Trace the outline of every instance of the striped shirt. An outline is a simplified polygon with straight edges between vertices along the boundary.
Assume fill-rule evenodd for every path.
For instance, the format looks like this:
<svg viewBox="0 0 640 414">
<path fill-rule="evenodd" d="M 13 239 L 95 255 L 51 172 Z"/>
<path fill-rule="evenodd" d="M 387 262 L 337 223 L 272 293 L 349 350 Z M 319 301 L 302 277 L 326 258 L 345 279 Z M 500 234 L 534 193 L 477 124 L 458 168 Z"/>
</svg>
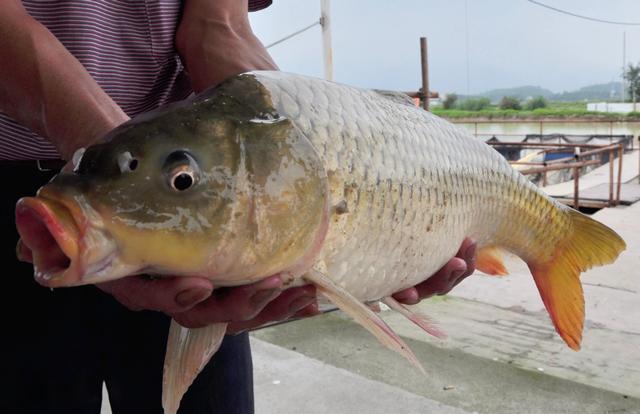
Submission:
<svg viewBox="0 0 640 414">
<path fill-rule="evenodd" d="M 186 98 L 192 91 L 186 78 L 183 67 L 174 45 L 174 38 L 181 11 L 181 0 L 147 0 L 141 1 L 119 0 L 93 1 L 61 0 L 23 0 L 23 4 L 28 13 L 51 31 L 62 44 L 76 57 L 105 92 L 131 117 L 158 107 L 169 102 Z M 0 160 L 41 159 L 51 159 L 60 157 L 51 143 L 0 112 Z M 254 11 L 267 7 L 272 0 L 249 0 L 249 10 Z"/>
</svg>

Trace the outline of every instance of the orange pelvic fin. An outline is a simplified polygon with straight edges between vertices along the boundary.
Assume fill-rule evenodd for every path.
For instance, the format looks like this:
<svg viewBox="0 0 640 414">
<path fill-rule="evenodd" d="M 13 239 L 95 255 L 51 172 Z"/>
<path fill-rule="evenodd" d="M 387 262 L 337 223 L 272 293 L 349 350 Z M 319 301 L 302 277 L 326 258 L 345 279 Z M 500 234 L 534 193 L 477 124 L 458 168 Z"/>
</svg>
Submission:
<svg viewBox="0 0 640 414">
<path fill-rule="evenodd" d="M 503 262 L 504 251 L 500 248 L 495 246 L 487 246 L 479 249 L 477 255 L 476 268 L 482 272 L 489 275 L 502 276 L 508 275 L 508 272 Z"/>
<path fill-rule="evenodd" d="M 569 210 L 572 222 L 572 228 L 564 241 L 560 243 L 553 257 L 545 263 L 527 262 L 531 271 L 545 306 L 554 324 L 556 330 L 569 347 L 579 351 L 584 323 L 584 300 L 582 288 L 579 278 L 580 273 L 585 271 L 592 267 L 613 262 L 626 246 L 624 241 L 613 230 L 583 214 L 573 210 Z"/>
</svg>

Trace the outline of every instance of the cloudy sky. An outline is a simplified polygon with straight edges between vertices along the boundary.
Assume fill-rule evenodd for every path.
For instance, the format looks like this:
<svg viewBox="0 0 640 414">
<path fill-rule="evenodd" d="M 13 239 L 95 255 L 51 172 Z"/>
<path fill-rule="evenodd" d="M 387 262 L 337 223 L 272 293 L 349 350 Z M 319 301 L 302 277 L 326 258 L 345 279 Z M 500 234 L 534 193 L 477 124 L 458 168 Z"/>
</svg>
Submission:
<svg viewBox="0 0 640 414">
<path fill-rule="evenodd" d="M 626 32 L 626 62 L 640 62 L 640 0 L 537 0 L 543 3 L 578 14 L 596 18 L 638 24 L 630 26 L 599 23 L 561 14 L 522 0 L 332 0 L 331 6 L 335 80 L 359 86 L 401 90 L 415 90 L 420 82 L 419 37 L 427 36 L 429 44 L 430 77 L 432 88 L 442 93 L 451 92 L 466 93 L 477 93 L 491 89 L 535 84 L 558 92 L 596 83 L 604 83 L 619 79 L 623 58 L 623 32 Z M 272 7 L 251 15 L 253 29 L 266 45 L 316 21 L 320 13 L 320 0 L 275 0 Z M 296 37 L 269 49 L 282 70 L 317 76 L 323 75 L 321 35 L 320 28 L 316 27 Z"/>
</svg>

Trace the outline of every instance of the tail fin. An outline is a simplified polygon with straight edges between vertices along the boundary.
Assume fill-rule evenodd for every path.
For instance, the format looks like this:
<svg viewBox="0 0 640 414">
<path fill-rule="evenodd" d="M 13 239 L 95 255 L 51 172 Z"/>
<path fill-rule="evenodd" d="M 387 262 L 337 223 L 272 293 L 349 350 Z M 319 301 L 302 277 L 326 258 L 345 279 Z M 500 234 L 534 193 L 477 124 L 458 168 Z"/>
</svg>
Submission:
<svg viewBox="0 0 640 414">
<path fill-rule="evenodd" d="M 621 237 L 608 227 L 575 210 L 568 210 L 572 223 L 572 230 L 558 248 L 553 258 L 545 263 L 528 263 L 543 301 L 558 333 L 571 349 L 578 350 L 580 346 L 584 321 L 584 300 L 582 288 L 579 278 L 579 274 L 595 266 L 612 263 L 627 246 Z"/>
</svg>

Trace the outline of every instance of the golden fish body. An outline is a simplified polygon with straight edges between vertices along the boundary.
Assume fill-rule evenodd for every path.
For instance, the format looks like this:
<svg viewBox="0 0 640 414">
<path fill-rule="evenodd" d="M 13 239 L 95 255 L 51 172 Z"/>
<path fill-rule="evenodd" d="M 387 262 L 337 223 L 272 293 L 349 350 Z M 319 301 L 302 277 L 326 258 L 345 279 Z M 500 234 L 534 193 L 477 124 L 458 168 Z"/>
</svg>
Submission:
<svg viewBox="0 0 640 414">
<path fill-rule="evenodd" d="M 281 72 L 257 72 L 238 75 L 192 99 L 141 116 L 112 131 L 105 143 L 89 147 L 73 169 L 59 174 L 35 196 L 20 200 L 15 213 L 22 240 L 19 251 L 34 264 L 37 281 L 51 287 L 96 283 L 142 273 L 209 277 L 218 286 L 242 285 L 279 273 L 288 285 L 312 283 L 324 297 L 345 311 L 387 346 L 400 353 L 417 366 L 421 366 L 404 342 L 362 302 L 380 299 L 432 334 L 432 326 L 390 297 L 395 292 L 420 283 L 450 259 L 467 236 L 479 241 L 478 268 L 490 274 L 506 274 L 498 250 L 507 249 L 522 258 L 529 266 L 544 303 L 560 336 L 572 349 L 579 349 L 584 318 L 584 302 L 578 274 L 593 266 L 612 262 L 625 247 L 624 241 L 608 227 L 551 199 L 513 168 L 496 151 L 459 128 L 410 104 L 401 97 Z M 163 400 L 166 413 L 176 413 L 181 397 L 220 344 L 226 323 L 191 330 L 172 323 L 167 347 Z"/>
</svg>

